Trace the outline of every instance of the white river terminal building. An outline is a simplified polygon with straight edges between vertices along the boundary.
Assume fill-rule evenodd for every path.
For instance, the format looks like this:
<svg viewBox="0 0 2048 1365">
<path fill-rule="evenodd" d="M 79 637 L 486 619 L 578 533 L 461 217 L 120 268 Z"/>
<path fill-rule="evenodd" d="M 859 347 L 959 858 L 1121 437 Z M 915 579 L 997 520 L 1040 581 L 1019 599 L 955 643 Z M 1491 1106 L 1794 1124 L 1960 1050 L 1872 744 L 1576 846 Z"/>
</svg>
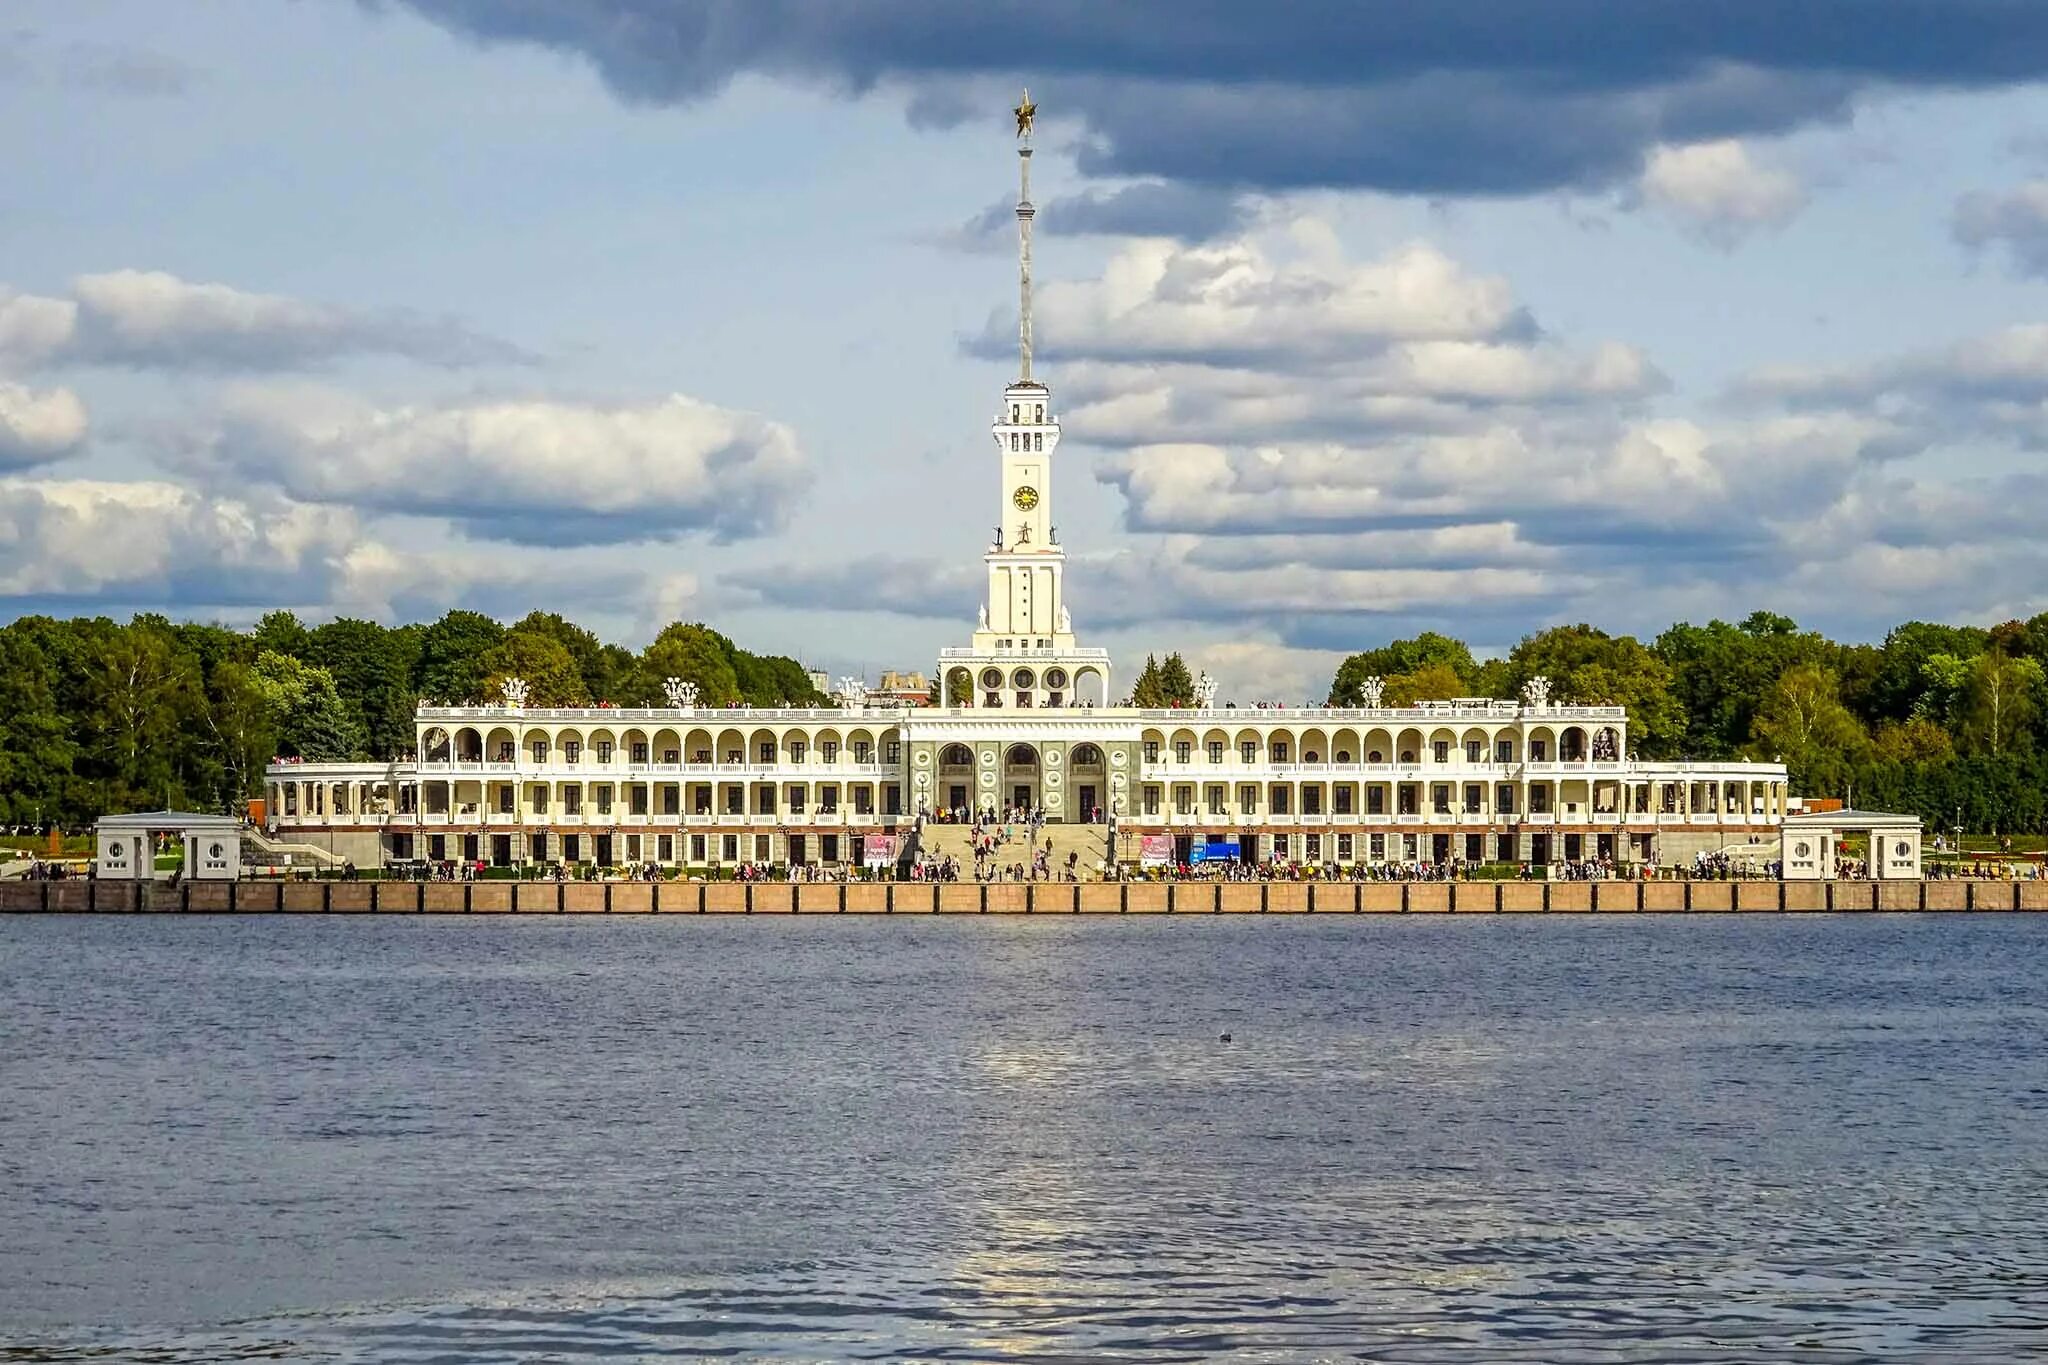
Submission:
<svg viewBox="0 0 2048 1365">
<path fill-rule="evenodd" d="M 740 862 L 858 864 L 924 851 L 965 854 L 964 832 L 917 815 L 1023 807 L 1042 810 L 1058 861 L 1138 860 L 1141 850 L 1186 862 L 1197 845 L 1236 844 L 1238 858 L 1312 863 L 1690 861 L 1695 853 L 1758 844 L 1757 861 L 1774 855 L 1789 796 L 1783 765 L 1734 761 L 1654 763 L 1633 758 L 1623 708 L 1552 704 L 1540 678 L 1516 701 L 1464 699 L 1397 707 L 1218 707 L 1207 681 L 1194 709 L 1116 707 L 1108 651 L 1079 644 L 1064 596 L 1064 554 L 1051 521 L 1060 427 L 1049 388 L 1031 374 L 1029 136 L 1020 151 L 1020 378 L 1004 389 L 992 427 L 1000 472 L 997 535 L 984 554 L 988 591 L 969 644 L 940 652 L 940 706 L 871 705 L 857 683 L 831 709 L 696 708 L 686 686 L 671 685 L 669 707 L 529 709 L 514 684 L 500 706 L 419 706 L 415 758 L 393 763 L 274 763 L 267 771 L 266 820 L 274 837 L 374 868 L 394 859 L 728 868 Z"/>
</svg>

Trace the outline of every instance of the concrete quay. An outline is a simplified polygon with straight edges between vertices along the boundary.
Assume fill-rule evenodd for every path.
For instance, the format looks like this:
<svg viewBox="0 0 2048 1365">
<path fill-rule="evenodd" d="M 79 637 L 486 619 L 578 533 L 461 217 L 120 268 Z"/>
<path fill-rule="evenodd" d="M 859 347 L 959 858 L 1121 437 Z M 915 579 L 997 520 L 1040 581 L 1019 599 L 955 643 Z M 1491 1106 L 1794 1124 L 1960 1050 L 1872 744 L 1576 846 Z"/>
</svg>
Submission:
<svg viewBox="0 0 2048 1365">
<path fill-rule="evenodd" d="M 0 913 L 658 914 L 1354 914 L 2048 912 L 2048 881 L 1961 880 L 1880 882 L 1674 881 L 1541 882 L 1001 883 L 856 883 L 610 882 L 190 882 L 180 885 L 82 881 L 0 883 Z"/>
</svg>

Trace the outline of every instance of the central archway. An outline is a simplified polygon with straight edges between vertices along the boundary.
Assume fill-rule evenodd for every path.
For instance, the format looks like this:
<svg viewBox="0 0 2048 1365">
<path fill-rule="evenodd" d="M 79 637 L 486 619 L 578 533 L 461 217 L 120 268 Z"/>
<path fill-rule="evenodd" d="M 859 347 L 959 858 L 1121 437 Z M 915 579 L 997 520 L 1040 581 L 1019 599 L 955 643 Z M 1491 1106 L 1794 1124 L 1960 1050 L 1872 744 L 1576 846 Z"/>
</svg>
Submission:
<svg viewBox="0 0 2048 1365">
<path fill-rule="evenodd" d="M 1004 752 L 1001 781 L 999 785 L 1000 804 L 1006 808 L 1013 807 L 1034 810 L 1042 806 L 1043 776 L 1040 755 L 1034 746 L 1024 743 L 1011 744 Z"/>
</svg>

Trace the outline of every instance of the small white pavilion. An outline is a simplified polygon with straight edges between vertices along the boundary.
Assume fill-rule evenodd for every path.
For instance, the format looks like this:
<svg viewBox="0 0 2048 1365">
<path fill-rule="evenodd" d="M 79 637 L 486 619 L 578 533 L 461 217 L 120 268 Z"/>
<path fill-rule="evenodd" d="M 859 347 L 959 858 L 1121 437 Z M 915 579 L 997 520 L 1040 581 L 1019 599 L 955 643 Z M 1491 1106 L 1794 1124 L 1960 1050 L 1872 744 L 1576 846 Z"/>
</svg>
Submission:
<svg viewBox="0 0 2048 1365">
<path fill-rule="evenodd" d="M 1867 875 L 1874 880 L 1922 880 L 1922 821 L 1915 815 L 1846 809 L 1786 815 L 1782 829 L 1782 877 L 1787 880 L 1829 880 L 1835 876 L 1837 856 L 1844 834 L 1864 833 L 1869 836 L 1870 855 Z"/>
<path fill-rule="evenodd" d="M 164 810 L 105 816 L 96 822 L 97 863 L 96 874 L 100 880 L 154 880 L 156 839 L 160 835 L 173 835 L 181 841 L 184 852 L 182 876 L 187 880 L 236 880 L 241 867 L 241 822 L 237 817 Z"/>
</svg>

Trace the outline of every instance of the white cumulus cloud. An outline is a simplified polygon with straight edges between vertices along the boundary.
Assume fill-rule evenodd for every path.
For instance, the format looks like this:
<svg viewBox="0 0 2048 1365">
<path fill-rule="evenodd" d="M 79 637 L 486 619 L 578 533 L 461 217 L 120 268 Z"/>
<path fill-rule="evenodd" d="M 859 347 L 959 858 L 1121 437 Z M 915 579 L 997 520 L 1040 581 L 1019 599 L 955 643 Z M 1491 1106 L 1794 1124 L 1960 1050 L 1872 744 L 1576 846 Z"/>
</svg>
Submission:
<svg viewBox="0 0 2048 1365">
<path fill-rule="evenodd" d="M 1804 208 L 1808 197 L 1800 178 L 1788 170 L 1757 163 L 1741 140 L 1726 139 L 1682 145 L 1660 145 L 1649 152 L 1637 188 L 1644 202 L 1667 215 L 1704 240 L 1726 249 L 1758 230 L 1784 226 Z"/>
<path fill-rule="evenodd" d="M 88 416 L 83 402 L 67 389 L 37 391 L 18 384 L 0 381 L 0 469 L 25 467 L 45 463 L 71 453 L 83 443 L 88 427 Z"/>
<path fill-rule="evenodd" d="M 329 389 L 243 387 L 229 395 L 215 423 L 184 435 L 172 457 L 196 473 L 234 484 L 272 485 L 295 499 L 389 513 L 445 517 L 475 536 L 539 544 L 597 544 L 668 538 L 698 530 L 727 541 L 762 534 L 780 526 L 807 484 L 805 459 L 790 428 L 771 420 L 676 394 L 661 401 L 607 405 L 524 399 L 379 408 Z"/>
</svg>

